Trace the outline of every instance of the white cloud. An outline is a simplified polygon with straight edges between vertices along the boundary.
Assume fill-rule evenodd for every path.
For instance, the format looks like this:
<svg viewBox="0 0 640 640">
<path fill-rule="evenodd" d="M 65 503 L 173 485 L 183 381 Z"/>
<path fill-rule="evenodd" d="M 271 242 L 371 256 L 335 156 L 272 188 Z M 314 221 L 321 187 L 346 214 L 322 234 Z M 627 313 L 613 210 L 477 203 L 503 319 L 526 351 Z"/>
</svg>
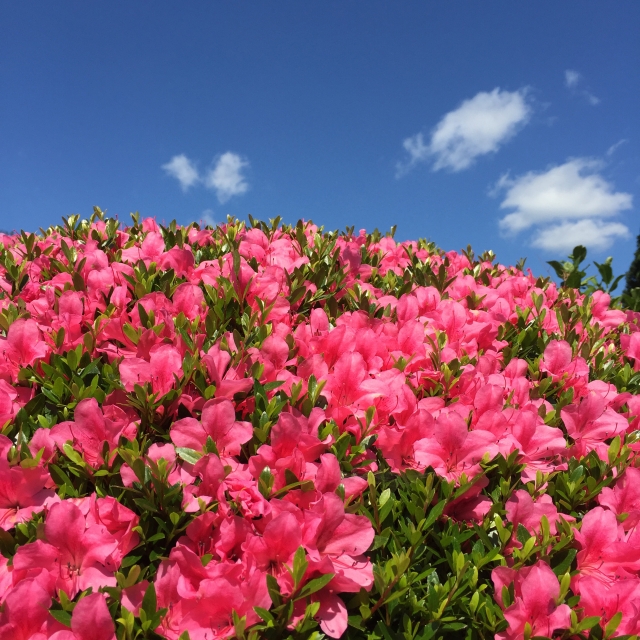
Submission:
<svg viewBox="0 0 640 640">
<path fill-rule="evenodd" d="M 479 156 L 495 152 L 527 122 L 531 113 L 531 109 L 527 101 L 525 89 L 513 92 L 503 91 L 497 88 L 490 92 L 481 92 L 472 98 L 464 101 L 458 108 L 446 114 L 432 131 L 429 145 L 425 144 L 423 135 L 419 133 L 404 140 L 403 147 L 409 154 L 409 158 L 406 162 L 397 164 L 397 178 L 404 174 L 418 162 L 433 158 L 433 170 L 448 168 L 454 171 L 460 171 L 469 167 Z"/>
<path fill-rule="evenodd" d="M 590 92 L 585 90 L 583 94 L 589 103 L 594 106 L 598 105 L 601 101 L 601 100 Z"/>
<path fill-rule="evenodd" d="M 183 154 L 173 156 L 170 162 L 166 163 L 162 167 L 168 175 L 177 179 L 180 183 L 183 190 L 185 191 L 199 181 L 200 179 L 197 169 L 192 161 Z"/>
<path fill-rule="evenodd" d="M 569 69 L 565 71 L 565 86 L 570 89 L 575 90 L 572 92 L 576 93 L 577 86 L 582 82 L 583 77 L 579 72 Z M 600 99 L 588 90 L 584 89 L 578 93 L 583 96 L 592 106 L 598 105 L 601 101 Z"/>
<path fill-rule="evenodd" d="M 397 163 L 396 170 L 396 177 L 399 178 L 410 170 L 417 163 L 428 158 L 430 154 L 430 149 L 429 145 L 425 145 L 423 135 L 421 132 L 403 140 L 403 148 L 408 152 L 410 157 L 408 161 L 403 163 L 401 162 Z"/>
<path fill-rule="evenodd" d="M 619 147 L 629 142 L 628 139 L 621 139 L 616 143 L 609 147 L 609 148 L 606 153 L 607 156 L 611 156 Z"/>
<path fill-rule="evenodd" d="M 503 209 L 516 209 L 500 220 L 500 226 L 503 231 L 515 233 L 535 225 L 559 221 L 589 218 L 603 218 L 615 215 L 621 211 L 632 208 L 632 194 L 613 191 L 613 186 L 596 172 L 599 163 L 583 158 L 570 160 L 562 165 L 554 167 L 543 173 L 530 172 L 513 180 L 506 177 L 501 178 L 497 188 L 507 188 L 506 196 L 500 206 Z"/>
<path fill-rule="evenodd" d="M 579 82 L 581 78 L 581 74 L 574 70 L 568 69 L 565 72 L 565 84 L 568 88 L 572 88 L 576 86 Z"/>
<path fill-rule="evenodd" d="M 612 245 L 615 239 L 629 237 L 630 233 L 628 227 L 618 222 L 602 222 L 590 219 L 584 219 L 576 222 L 566 222 L 540 230 L 536 235 L 532 243 L 536 247 L 558 254 L 565 254 L 571 251 L 576 245 L 582 245 L 596 251 L 606 249 Z"/>
<path fill-rule="evenodd" d="M 498 181 L 493 194 L 501 190 L 507 191 L 499 208 L 513 211 L 502 218 L 499 225 L 502 232 L 513 235 L 536 226 L 533 245 L 545 249 L 571 249 L 579 243 L 596 249 L 607 248 L 616 238 L 628 235 L 628 228 L 620 223 L 607 221 L 606 219 L 632 208 L 632 194 L 615 191 L 613 185 L 598 173 L 602 163 L 586 158 L 576 158 L 542 172 L 530 172 L 513 179 L 506 175 Z"/>
<path fill-rule="evenodd" d="M 204 224 L 210 226 L 215 227 L 217 223 L 214 218 L 214 213 L 212 209 L 207 209 L 202 212 L 201 220 Z"/>
<path fill-rule="evenodd" d="M 210 188 L 215 189 L 219 202 L 223 204 L 233 196 L 243 194 L 248 190 L 249 186 L 242 174 L 242 170 L 249 165 L 248 161 L 244 160 L 237 154 L 230 152 L 226 152 L 219 157 L 215 166 L 205 177 L 205 185 Z"/>
</svg>

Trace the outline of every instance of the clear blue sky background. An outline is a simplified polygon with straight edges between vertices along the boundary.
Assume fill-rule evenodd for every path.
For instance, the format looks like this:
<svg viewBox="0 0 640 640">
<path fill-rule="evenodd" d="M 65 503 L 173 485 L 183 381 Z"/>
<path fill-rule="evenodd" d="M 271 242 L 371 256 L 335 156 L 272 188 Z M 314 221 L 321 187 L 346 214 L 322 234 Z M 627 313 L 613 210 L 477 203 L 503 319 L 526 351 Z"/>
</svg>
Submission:
<svg viewBox="0 0 640 640">
<path fill-rule="evenodd" d="M 397 239 L 427 237 L 446 249 L 493 249 L 502 263 L 513 263 L 524 255 L 535 273 L 549 273 L 545 260 L 566 255 L 565 248 L 575 240 L 587 242 L 596 261 L 613 254 L 617 273 L 628 268 L 640 229 L 640 37 L 640 3 L 634 0 L 606 3 L 546 0 L 534 3 L 492 2 L 162 2 L 1 2 L 0 6 L 0 228 L 36 230 L 72 213 L 90 214 L 94 203 L 125 220 L 133 209 L 165 221 L 224 220 L 228 214 L 266 219 L 280 214 L 288 223 L 304 217 L 328 228 L 398 228 Z"/>
</svg>

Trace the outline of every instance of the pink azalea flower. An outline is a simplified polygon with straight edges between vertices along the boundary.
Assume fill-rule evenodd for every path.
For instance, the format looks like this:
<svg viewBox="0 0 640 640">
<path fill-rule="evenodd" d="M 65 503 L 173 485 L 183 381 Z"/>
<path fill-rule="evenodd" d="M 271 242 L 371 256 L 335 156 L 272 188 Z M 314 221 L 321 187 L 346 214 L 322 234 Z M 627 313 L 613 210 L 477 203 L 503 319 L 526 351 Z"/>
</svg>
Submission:
<svg viewBox="0 0 640 640">
<path fill-rule="evenodd" d="M 584 609 L 583 617 L 595 616 L 600 618 L 600 626 L 604 629 L 607 624 L 616 613 L 622 612 L 622 620 L 616 631 L 615 636 L 640 633 L 640 608 L 637 601 L 640 597 L 640 581 L 637 577 L 618 580 L 608 585 L 603 585 L 602 581 L 590 576 L 581 577 L 573 584 L 580 596 L 579 606 Z"/>
<path fill-rule="evenodd" d="M 154 393 L 164 395 L 175 387 L 175 377 L 179 378 L 183 377 L 182 362 L 182 356 L 176 347 L 168 344 L 157 344 L 149 349 L 149 361 L 136 357 L 125 358 L 119 365 L 120 378 L 123 385 L 128 392 L 133 392 L 136 384 L 141 385 L 150 382 Z"/>
<path fill-rule="evenodd" d="M 583 358 L 579 357 L 573 358 L 571 346 L 565 341 L 551 340 L 546 348 L 540 366 L 540 371 L 549 373 L 554 382 L 560 381 L 564 381 L 564 388 L 575 387 L 578 392 L 588 383 L 589 367 Z"/>
<path fill-rule="evenodd" d="M 115 626 L 110 614 L 103 593 L 92 593 L 79 601 L 74 608 L 71 619 L 71 630 L 64 630 L 58 631 L 51 636 L 49 640 L 116 640 Z"/>
<path fill-rule="evenodd" d="M 606 406 L 606 401 L 600 394 L 591 391 L 580 401 L 579 405 L 573 404 L 561 410 L 561 415 L 569 436 L 574 440 L 573 454 L 577 457 L 582 457 L 594 449 L 602 460 L 607 460 L 608 446 L 605 441 L 625 432 L 628 426 L 627 420 L 612 409 Z"/>
<path fill-rule="evenodd" d="M 618 523 L 614 512 L 597 507 L 590 511 L 583 517 L 581 529 L 574 532 L 575 538 L 580 547 L 577 557 L 577 561 L 580 578 L 591 575 L 606 584 L 610 584 L 619 577 L 628 577 L 631 573 L 640 569 L 640 547 L 627 543 L 623 527 Z"/>
<path fill-rule="evenodd" d="M 221 350 L 218 345 L 211 346 L 206 355 L 202 356 L 201 360 L 206 367 L 210 380 L 216 387 L 215 398 L 226 398 L 233 400 L 236 393 L 246 393 L 253 387 L 253 379 L 243 377 L 239 370 L 235 367 L 229 367 L 231 360 L 231 356 L 228 352 Z"/>
<path fill-rule="evenodd" d="M 201 451 L 210 435 L 221 454 L 236 455 L 240 453 L 241 445 L 249 441 L 253 434 L 253 429 L 250 423 L 236 420 L 235 408 L 232 402 L 225 398 L 216 398 L 207 402 L 203 408 L 200 422 L 193 418 L 184 418 L 175 422 L 171 428 L 170 435 L 173 442 L 177 447 L 186 447 Z"/>
<path fill-rule="evenodd" d="M 4 369 L 13 381 L 21 367 L 34 364 L 39 359 L 45 359 L 52 350 L 44 341 L 36 320 L 19 318 L 10 325 L 6 338 L 0 337 L 0 362 L 4 359 L 4 365 L 0 370 Z"/>
<path fill-rule="evenodd" d="M 108 442 L 110 450 L 117 446 L 120 436 L 124 435 L 130 439 L 135 436 L 135 425 L 129 422 L 127 415 L 120 409 L 114 405 L 104 406 L 104 414 L 95 398 L 86 398 L 78 403 L 75 409 L 73 422 L 62 422 L 52 428 L 50 432 L 51 437 L 61 450 L 66 442 L 71 441 L 74 447 L 83 454 L 86 462 L 94 468 L 99 466 L 105 462 L 102 457 L 102 453 L 104 442 Z"/>
<path fill-rule="evenodd" d="M 636 331 L 631 334 L 622 334 L 620 337 L 621 346 L 626 357 L 634 361 L 634 371 L 640 371 L 640 331 Z"/>
<path fill-rule="evenodd" d="M 506 631 L 496 634 L 496 640 L 522 640 L 526 622 L 531 626 L 531 636 L 553 637 L 555 631 L 567 629 L 571 626 L 570 617 L 570 608 L 565 604 L 557 605 L 556 601 L 560 593 L 560 586 L 557 578 L 549 566 L 542 561 L 538 561 L 535 565 L 523 568 L 518 572 L 501 567 L 491 572 L 497 596 L 501 594 L 502 586 L 514 581 L 515 602 L 504 611 L 505 620 L 510 624 Z M 496 598 L 502 604 L 501 595 Z"/>
<path fill-rule="evenodd" d="M 517 539 L 517 529 L 520 524 L 526 528 L 530 533 L 535 535 L 540 532 L 540 525 L 543 515 L 548 519 L 550 534 L 556 534 L 556 524 L 560 517 L 551 497 L 546 494 L 541 495 L 537 501 L 533 500 L 528 491 L 524 490 L 516 490 L 505 504 L 507 519 L 513 526 L 513 534 L 510 546 L 521 548 L 522 544 Z M 564 516 L 566 520 L 574 520 L 569 516 Z"/>
<path fill-rule="evenodd" d="M 31 518 L 33 514 L 42 511 L 49 504 L 57 498 L 56 492 L 46 486 L 51 480 L 49 473 L 41 467 L 24 468 L 19 466 L 10 468 L 0 465 L 0 529 L 8 530 L 13 528 L 17 523 L 26 521 Z"/>
<path fill-rule="evenodd" d="M 598 501 L 600 505 L 609 509 L 617 516 L 627 513 L 629 515 L 622 524 L 625 531 L 635 527 L 640 523 L 640 469 L 633 467 L 628 467 L 612 488 L 604 487 L 598 497 Z"/>
<path fill-rule="evenodd" d="M 51 597 L 43 587 L 35 580 L 24 580 L 12 589 L 6 596 L 2 613 L 0 617 L 0 640 L 45 640 L 49 636 L 47 632 L 47 622 L 54 622 L 48 613 L 51 606 Z"/>
<path fill-rule="evenodd" d="M 64 590 L 69 598 L 73 598 L 77 593 L 90 587 L 97 591 L 101 586 L 115 586 L 116 582 L 112 570 L 108 568 L 112 563 L 112 555 L 118 547 L 118 541 L 102 525 L 86 525 L 86 520 L 79 508 L 68 501 L 63 501 L 52 506 L 45 521 L 44 530 L 46 541 L 38 540 L 20 547 L 14 557 L 14 571 L 46 571 L 55 588 Z M 48 576 L 41 576 L 43 580 Z"/>
<path fill-rule="evenodd" d="M 514 442 L 513 446 L 520 452 L 519 461 L 527 465 L 522 473 L 522 481 L 527 482 L 535 480 L 537 471 L 550 472 L 559 467 L 556 458 L 565 454 L 567 450 L 567 445 L 564 435 L 560 429 L 545 425 L 543 421 L 535 410 L 525 410 L 519 411 L 511 410 L 510 436 Z"/>
<path fill-rule="evenodd" d="M 419 440 L 414 445 L 414 456 L 417 463 L 423 468 L 432 467 L 438 475 L 450 481 L 459 479 L 464 472 L 469 480 L 480 472 L 479 463 L 487 452 L 491 458 L 497 451 L 495 436 L 490 432 L 478 430 L 470 432 L 463 418 L 455 412 L 439 415 L 436 421 L 433 436 Z"/>
</svg>

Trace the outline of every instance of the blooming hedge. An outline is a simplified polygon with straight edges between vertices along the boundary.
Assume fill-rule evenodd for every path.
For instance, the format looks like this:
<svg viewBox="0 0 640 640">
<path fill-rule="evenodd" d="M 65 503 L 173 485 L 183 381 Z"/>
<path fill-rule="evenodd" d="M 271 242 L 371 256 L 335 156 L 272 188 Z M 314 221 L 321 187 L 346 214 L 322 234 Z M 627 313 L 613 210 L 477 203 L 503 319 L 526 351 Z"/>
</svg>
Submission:
<svg viewBox="0 0 640 640">
<path fill-rule="evenodd" d="M 230 221 L 215 228 L 164 226 L 137 216 L 126 229 L 97 209 L 89 221 L 73 216 L 39 234 L 0 235 L 0 604 L 0 640 L 61 640 L 267 638 L 435 639 L 442 638 L 624 637 L 640 632 L 640 401 L 640 314 L 613 309 L 602 290 L 589 295 L 495 262 L 493 253 L 443 252 L 425 241 L 396 243 L 391 234 L 327 233 L 313 225 Z"/>
</svg>

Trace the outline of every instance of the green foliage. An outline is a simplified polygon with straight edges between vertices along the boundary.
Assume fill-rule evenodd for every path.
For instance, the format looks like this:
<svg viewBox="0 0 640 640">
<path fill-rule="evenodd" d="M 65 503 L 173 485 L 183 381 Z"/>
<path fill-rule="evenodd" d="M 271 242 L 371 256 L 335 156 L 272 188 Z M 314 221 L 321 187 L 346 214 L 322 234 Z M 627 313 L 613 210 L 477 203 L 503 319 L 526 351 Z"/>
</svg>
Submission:
<svg viewBox="0 0 640 640">
<path fill-rule="evenodd" d="M 599 290 L 611 294 L 616 290 L 621 280 L 626 276 L 627 285 L 623 293 L 617 297 L 612 297 L 612 304 L 633 311 L 640 311 L 640 235 L 634 260 L 628 272 L 614 277 L 612 266 L 612 256 L 608 257 L 603 263 L 593 262 L 599 274 L 587 276 L 587 270 L 590 265 L 582 266 L 587 254 L 587 249 L 580 245 L 576 246 L 566 260 L 562 262 L 554 260 L 548 262 L 561 280 L 561 285 L 566 288 L 574 288 L 587 295 Z"/>
</svg>

